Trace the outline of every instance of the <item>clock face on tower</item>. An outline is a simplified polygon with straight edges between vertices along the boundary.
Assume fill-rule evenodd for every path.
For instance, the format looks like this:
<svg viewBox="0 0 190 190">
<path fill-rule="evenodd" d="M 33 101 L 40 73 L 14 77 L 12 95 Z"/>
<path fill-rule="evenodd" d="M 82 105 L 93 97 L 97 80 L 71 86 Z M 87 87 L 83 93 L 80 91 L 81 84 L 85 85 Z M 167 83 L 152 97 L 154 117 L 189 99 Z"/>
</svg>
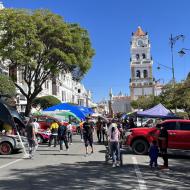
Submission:
<svg viewBox="0 0 190 190">
<path fill-rule="evenodd" d="M 138 40 L 137 42 L 137 46 L 142 47 L 144 46 L 144 44 L 142 40 Z"/>
</svg>

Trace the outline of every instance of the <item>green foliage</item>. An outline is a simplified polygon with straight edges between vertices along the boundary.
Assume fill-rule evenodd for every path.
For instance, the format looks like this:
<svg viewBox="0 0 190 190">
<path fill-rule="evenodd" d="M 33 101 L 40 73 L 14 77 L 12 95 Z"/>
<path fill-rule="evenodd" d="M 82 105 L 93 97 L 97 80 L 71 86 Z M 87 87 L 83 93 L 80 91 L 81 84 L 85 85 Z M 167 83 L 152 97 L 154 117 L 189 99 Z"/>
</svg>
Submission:
<svg viewBox="0 0 190 190">
<path fill-rule="evenodd" d="M 36 105 L 41 105 L 39 106 L 43 109 L 45 109 L 54 105 L 61 103 L 61 101 L 55 97 L 53 96 L 41 96 L 43 97 L 36 98 L 33 100 L 33 104 Z"/>
<path fill-rule="evenodd" d="M 160 103 L 160 100 L 158 96 L 142 96 L 138 98 L 138 99 L 131 102 L 131 106 L 135 109 L 141 109 L 145 110 L 143 109 L 148 109 Z"/>
<path fill-rule="evenodd" d="M 13 82 L 7 75 L 1 74 L 0 75 L 0 95 L 5 95 L 11 97 L 15 96 L 16 94 L 16 90 L 15 86 Z"/>
<path fill-rule="evenodd" d="M 183 109 L 184 109 L 185 113 L 186 111 L 190 119 L 190 78 L 187 78 L 184 83 L 179 84 L 178 87 L 177 89 L 176 87 L 176 103 L 178 108 Z"/>
<path fill-rule="evenodd" d="M 168 84 L 164 86 L 161 93 L 159 97 L 160 97 L 160 101 L 166 108 L 171 109 L 175 109 L 175 95 L 176 97 L 175 93 L 174 89 L 175 90 L 171 84 Z"/>
<path fill-rule="evenodd" d="M 61 16 L 52 13 L 46 10 L 39 10 L 33 11 L 14 9 L 5 9 L 0 11 L 0 31 L 2 31 L 0 41 L 0 55 L 3 60 L 9 60 L 11 67 L 23 69 L 22 70 L 24 81 L 28 88 L 26 92 L 19 84 L 15 82 L 16 86 L 27 99 L 26 115 L 28 114 L 33 100 L 42 90 L 42 86 L 46 80 L 52 76 L 56 76 L 61 72 L 71 72 L 73 75 L 75 80 L 80 80 L 91 67 L 91 60 L 94 54 L 89 37 L 88 32 L 77 24 L 66 23 Z M 31 88 L 33 84 L 35 88 Z"/>
<path fill-rule="evenodd" d="M 187 113 L 188 112 L 177 112 L 176 115 L 181 118 L 188 119 L 189 119 L 189 117 Z"/>
<path fill-rule="evenodd" d="M 181 109 L 185 111 L 184 114 L 180 115 L 182 113 L 178 113 L 179 116 L 186 117 L 188 116 L 190 118 L 190 77 L 189 73 L 187 78 L 184 82 L 178 83 L 176 83 L 175 86 L 168 84 L 163 87 L 162 92 L 159 96 L 144 96 L 137 98 L 139 99 L 131 102 L 131 106 L 135 109 L 148 109 L 160 103 L 162 103 L 166 108 L 175 110 L 176 108 Z"/>
</svg>

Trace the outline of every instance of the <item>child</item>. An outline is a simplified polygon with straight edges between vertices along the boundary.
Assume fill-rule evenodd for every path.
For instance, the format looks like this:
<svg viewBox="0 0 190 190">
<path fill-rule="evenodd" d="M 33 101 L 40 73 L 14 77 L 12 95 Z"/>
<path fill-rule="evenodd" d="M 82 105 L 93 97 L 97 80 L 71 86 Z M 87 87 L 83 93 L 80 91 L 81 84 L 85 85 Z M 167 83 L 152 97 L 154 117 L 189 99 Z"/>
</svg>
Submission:
<svg viewBox="0 0 190 190">
<path fill-rule="evenodd" d="M 154 142 L 153 140 L 149 150 L 150 164 L 151 169 L 153 167 L 153 163 L 155 168 L 156 167 L 158 166 L 157 162 L 159 150 L 157 145 L 157 141 L 154 140 Z"/>
</svg>

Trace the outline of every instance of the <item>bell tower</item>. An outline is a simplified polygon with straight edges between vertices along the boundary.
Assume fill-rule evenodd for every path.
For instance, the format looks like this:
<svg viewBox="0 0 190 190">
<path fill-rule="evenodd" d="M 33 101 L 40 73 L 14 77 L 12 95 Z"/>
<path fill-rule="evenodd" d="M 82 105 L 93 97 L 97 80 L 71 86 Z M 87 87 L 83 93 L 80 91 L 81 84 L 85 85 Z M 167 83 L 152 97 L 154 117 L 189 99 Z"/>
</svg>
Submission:
<svg viewBox="0 0 190 190">
<path fill-rule="evenodd" d="M 3 2 L 0 2 L 0 10 L 4 9 L 4 7 Z"/>
<path fill-rule="evenodd" d="M 152 70 L 153 61 L 151 56 L 150 49 L 150 43 L 149 39 L 148 34 L 144 32 L 141 28 L 142 27 L 138 27 L 137 31 L 134 33 L 132 33 L 131 42 L 130 52 L 131 56 L 130 61 L 130 69 L 131 73 L 130 84 L 130 91 L 131 99 L 134 100 L 139 99 L 137 98 L 141 96 L 152 95 L 154 94 L 154 88 L 155 84 L 153 79 Z"/>
</svg>

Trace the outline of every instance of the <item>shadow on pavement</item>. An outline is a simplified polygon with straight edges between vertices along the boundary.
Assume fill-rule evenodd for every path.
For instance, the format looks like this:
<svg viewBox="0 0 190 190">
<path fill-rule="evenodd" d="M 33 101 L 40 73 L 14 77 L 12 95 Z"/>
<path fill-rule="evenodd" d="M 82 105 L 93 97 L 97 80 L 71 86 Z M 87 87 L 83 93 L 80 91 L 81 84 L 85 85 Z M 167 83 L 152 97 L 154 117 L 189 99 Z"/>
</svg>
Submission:
<svg viewBox="0 0 190 190">
<path fill-rule="evenodd" d="M 129 189 L 133 190 L 139 187 L 138 186 L 133 168 L 133 166 L 130 166 L 118 168 L 112 168 L 111 165 L 105 165 L 104 162 L 91 161 L 89 162 L 78 162 L 74 164 L 62 164 L 54 166 L 48 166 L 31 169 L 17 169 L 11 170 L 11 173 L 8 179 L 0 180 L 0 190 L 8 190 L 12 189 L 25 190 L 33 189 L 48 190 L 77 189 L 98 189 L 96 190 L 105 189 Z"/>
<path fill-rule="evenodd" d="M 12 169 L 8 177 L 0 180 L 0 190 L 9 190 L 13 189 L 20 190 L 32 190 L 30 189 L 39 190 L 60 190 L 64 189 L 68 190 L 79 189 L 90 189 L 94 190 L 111 189 L 128 189 L 132 190 L 139 189 L 139 182 L 136 176 L 134 166 L 133 164 L 128 164 L 118 168 L 112 168 L 111 165 L 107 165 L 103 162 L 93 161 L 87 162 L 79 162 L 72 164 L 49 165 L 47 166 L 30 169 Z M 151 170 L 148 166 L 143 165 L 139 165 L 140 170 L 145 181 L 148 189 L 159 189 L 163 190 L 168 189 L 174 190 L 183 189 L 189 189 L 190 183 L 188 174 L 190 168 L 188 167 L 183 170 L 179 167 L 181 163 L 176 162 L 175 164 L 171 166 L 172 169 L 168 171 L 155 170 Z M 187 160 L 184 164 L 188 164 Z"/>
</svg>

